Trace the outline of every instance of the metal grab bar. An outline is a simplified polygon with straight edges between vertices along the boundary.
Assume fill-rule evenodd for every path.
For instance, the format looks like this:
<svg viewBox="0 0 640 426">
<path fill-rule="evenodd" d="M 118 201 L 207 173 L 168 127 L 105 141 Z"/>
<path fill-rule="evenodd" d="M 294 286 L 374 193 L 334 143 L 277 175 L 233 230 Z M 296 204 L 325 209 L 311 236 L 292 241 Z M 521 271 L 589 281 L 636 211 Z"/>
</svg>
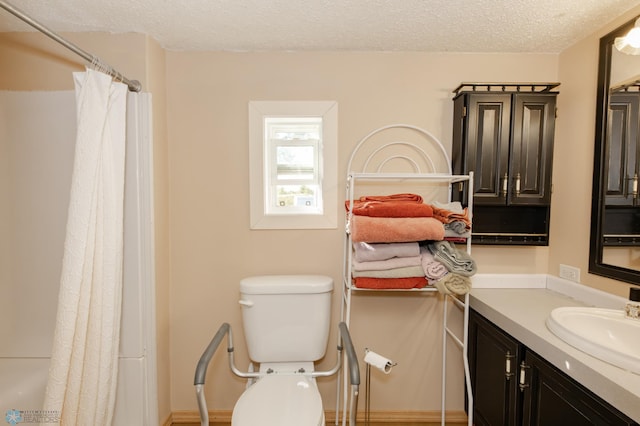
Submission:
<svg viewBox="0 0 640 426">
<path fill-rule="evenodd" d="M 341 335 L 342 340 L 345 347 L 348 364 L 350 375 L 350 383 L 353 385 L 360 385 L 360 374 L 358 362 L 355 350 L 351 338 L 348 328 L 345 322 L 339 322 L 339 328 Z"/>
<path fill-rule="evenodd" d="M 356 425 L 357 404 L 359 392 L 360 378 L 360 373 L 358 361 L 348 328 L 345 322 L 340 322 L 339 324 L 340 336 L 346 351 L 347 363 L 349 370 L 351 389 L 349 412 L 349 425 Z"/>
<path fill-rule="evenodd" d="M 201 356 L 196 366 L 194 382 L 201 421 L 201 426 L 209 426 L 209 416 L 204 391 L 204 387 L 207 369 L 211 359 L 217 350 L 225 335 L 227 335 L 228 346 L 227 350 L 229 358 L 229 366 L 233 373 L 241 377 L 248 378 L 260 377 L 262 373 L 256 372 L 241 372 L 235 366 L 233 354 L 234 351 L 231 326 L 227 323 L 223 323 L 218 330 Z M 339 326 L 339 332 L 342 345 L 337 347 L 338 353 L 336 365 L 330 370 L 326 371 L 312 372 L 311 377 L 322 377 L 332 375 L 340 371 L 342 364 L 342 351 L 344 346 L 346 352 L 347 362 L 350 375 L 351 393 L 349 413 L 349 425 L 356 425 L 357 402 L 359 393 L 360 377 L 359 366 L 355 350 L 346 323 L 340 321 Z"/>
<path fill-rule="evenodd" d="M 194 384 L 196 388 L 196 394 L 201 421 L 201 426 L 209 426 L 209 417 L 204 392 L 204 388 L 205 378 L 208 366 L 212 357 L 216 351 L 224 336 L 229 332 L 231 327 L 228 323 L 223 323 L 218 330 L 198 361 L 195 373 Z M 228 341 L 229 350 L 233 350 L 231 339 L 229 336 Z"/>
<path fill-rule="evenodd" d="M 230 325 L 227 323 L 223 323 L 205 350 L 198 362 L 195 373 L 194 385 L 203 384 L 205 383 L 205 378 L 208 365 L 213 355 L 217 349 L 224 336 L 230 329 Z"/>
</svg>

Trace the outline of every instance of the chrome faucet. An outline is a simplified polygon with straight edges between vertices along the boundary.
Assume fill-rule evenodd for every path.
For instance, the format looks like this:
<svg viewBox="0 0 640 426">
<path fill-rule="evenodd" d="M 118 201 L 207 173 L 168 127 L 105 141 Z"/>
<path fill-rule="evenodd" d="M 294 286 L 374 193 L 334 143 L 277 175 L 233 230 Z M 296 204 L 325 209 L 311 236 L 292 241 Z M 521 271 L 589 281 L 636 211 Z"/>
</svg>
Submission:
<svg viewBox="0 0 640 426">
<path fill-rule="evenodd" d="M 625 306 L 625 317 L 633 319 L 640 320 L 640 288 L 634 288 L 630 288 L 630 292 L 629 299 Z"/>
</svg>

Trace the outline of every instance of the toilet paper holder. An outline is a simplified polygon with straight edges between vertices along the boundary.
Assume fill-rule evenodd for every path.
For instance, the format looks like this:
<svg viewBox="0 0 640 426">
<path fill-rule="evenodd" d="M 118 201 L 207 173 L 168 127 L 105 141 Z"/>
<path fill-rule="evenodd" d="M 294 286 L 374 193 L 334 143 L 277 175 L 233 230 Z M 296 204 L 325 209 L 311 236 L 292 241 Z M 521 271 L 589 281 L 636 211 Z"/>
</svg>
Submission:
<svg viewBox="0 0 640 426">
<path fill-rule="evenodd" d="M 392 368 L 398 364 L 385 357 L 376 353 L 369 349 L 365 347 L 365 352 L 364 361 L 367 365 L 374 367 L 386 374 L 390 373 Z"/>
<path fill-rule="evenodd" d="M 392 368 L 398 364 L 385 357 L 374 352 L 367 348 L 365 348 L 365 352 L 364 361 L 366 365 L 365 390 L 365 426 L 369 426 L 370 422 L 370 398 L 371 400 L 370 382 L 371 366 L 381 371 L 385 374 L 389 374 Z"/>
</svg>

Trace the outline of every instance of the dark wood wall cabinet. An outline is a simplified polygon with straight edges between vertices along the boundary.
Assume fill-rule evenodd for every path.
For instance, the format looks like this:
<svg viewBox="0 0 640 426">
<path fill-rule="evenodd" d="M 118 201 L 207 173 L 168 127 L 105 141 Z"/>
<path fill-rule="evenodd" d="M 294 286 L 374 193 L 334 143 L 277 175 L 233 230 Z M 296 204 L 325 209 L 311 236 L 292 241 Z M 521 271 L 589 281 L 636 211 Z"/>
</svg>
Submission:
<svg viewBox="0 0 640 426">
<path fill-rule="evenodd" d="M 552 160 L 556 112 L 556 99 L 558 92 L 552 91 L 560 83 L 524 83 L 520 84 L 484 83 L 463 83 L 454 92 L 454 115 L 452 153 L 452 166 L 454 174 L 474 172 L 474 210 L 472 243 L 478 244 L 548 245 Z M 453 193 L 454 199 L 461 200 L 466 198 L 462 189 Z"/>
<path fill-rule="evenodd" d="M 608 130 L 605 149 L 606 157 L 604 164 L 606 178 L 603 227 L 604 245 L 631 246 L 640 245 L 640 197 L 639 189 L 640 157 L 639 135 L 640 119 L 640 94 L 637 86 L 625 88 L 623 92 L 611 93 L 609 101 L 609 113 Z"/>
<path fill-rule="evenodd" d="M 471 381 L 474 398 L 474 424 L 479 426 L 552 425 L 638 425 L 634 421 L 559 370 L 534 352 L 472 309 L 469 318 L 469 337 L 468 354 Z"/>
</svg>

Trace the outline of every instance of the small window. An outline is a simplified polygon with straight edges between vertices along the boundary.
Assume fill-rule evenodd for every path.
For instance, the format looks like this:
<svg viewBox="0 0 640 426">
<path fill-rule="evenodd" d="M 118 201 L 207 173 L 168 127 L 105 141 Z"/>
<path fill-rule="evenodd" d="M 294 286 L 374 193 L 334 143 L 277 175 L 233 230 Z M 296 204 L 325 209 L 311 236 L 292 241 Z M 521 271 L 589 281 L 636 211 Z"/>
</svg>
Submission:
<svg viewBox="0 0 640 426">
<path fill-rule="evenodd" d="M 322 179 L 321 158 L 322 148 L 320 144 L 322 131 L 322 119 L 318 117 L 291 117 L 287 118 L 280 117 L 274 118 L 265 118 L 265 144 L 267 154 L 265 164 L 265 190 L 268 194 L 265 209 L 267 214 L 323 214 L 322 195 Z"/>
<path fill-rule="evenodd" d="M 333 102 L 249 102 L 250 126 L 250 159 L 251 229 L 292 229 L 337 228 L 336 204 L 337 200 L 336 184 L 337 138 L 337 104 Z"/>
</svg>

